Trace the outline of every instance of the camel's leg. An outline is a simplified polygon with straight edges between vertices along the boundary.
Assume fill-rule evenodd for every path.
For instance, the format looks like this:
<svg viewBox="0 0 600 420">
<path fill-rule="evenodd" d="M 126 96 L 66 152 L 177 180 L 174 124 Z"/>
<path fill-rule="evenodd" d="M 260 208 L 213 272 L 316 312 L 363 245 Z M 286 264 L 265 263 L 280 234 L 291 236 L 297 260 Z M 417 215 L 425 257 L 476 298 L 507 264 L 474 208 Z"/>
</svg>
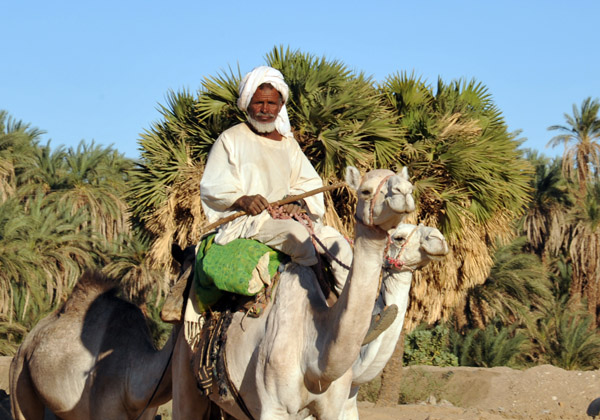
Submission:
<svg viewBox="0 0 600 420">
<path fill-rule="evenodd" d="M 341 420 L 359 420 L 359 415 L 357 405 L 357 399 L 359 387 L 357 386 L 351 389 L 349 398 L 345 401 L 343 410 Z"/>
<path fill-rule="evenodd" d="M 44 420 L 44 406 L 37 393 L 34 385 L 31 379 L 30 373 L 25 363 L 21 352 L 19 351 L 12 361 L 9 374 L 10 378 L 10 391 L 11 409 L 14 420 Z"/>
<path fill-rule="evenodd" d="M 173 371 L 173 397 L 172 410 L 173 420 L 210 420 L 211 403 L 208 397 L 202 395 L 199 391 L 194 377 L 191 370 L 191 350 L 186 340 L 182 329 L 177 340 L 173 355 L 172 367 Z"/>
</svg>

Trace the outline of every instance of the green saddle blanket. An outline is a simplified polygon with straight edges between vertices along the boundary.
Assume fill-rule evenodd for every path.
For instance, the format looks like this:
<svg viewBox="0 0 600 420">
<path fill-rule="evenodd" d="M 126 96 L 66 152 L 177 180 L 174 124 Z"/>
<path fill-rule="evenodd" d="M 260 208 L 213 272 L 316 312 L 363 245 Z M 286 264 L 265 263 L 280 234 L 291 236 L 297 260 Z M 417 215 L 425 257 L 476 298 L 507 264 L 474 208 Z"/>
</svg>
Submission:
<svg viewBox="0 0 600 420">
<path fill-rule="evenodd" d="M 214 234 L 203 239 L 198 246 L 197 250 L 194 274 L 196 300 L 199 312 L 204 312 L 213 305 L 227 292 L 249 296 L 254 296 L 262 290 L 265 284 L 270 284 L 271 279 L 276 273 L 279 266 L 285 259 L 285 255 L 257 241 L 249 239 L 237 239 L 225 245 L 214 244 Z"/>
</svg>

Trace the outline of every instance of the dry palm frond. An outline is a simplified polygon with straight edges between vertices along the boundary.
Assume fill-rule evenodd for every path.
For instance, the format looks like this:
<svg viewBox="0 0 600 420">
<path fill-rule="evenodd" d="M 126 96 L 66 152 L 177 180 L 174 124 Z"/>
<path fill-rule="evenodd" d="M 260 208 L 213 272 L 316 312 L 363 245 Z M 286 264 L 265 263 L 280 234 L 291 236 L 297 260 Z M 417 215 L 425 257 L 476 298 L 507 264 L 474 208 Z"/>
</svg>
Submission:
<svg viewBox="0 0 600 420">
<path fill-rule="evenodd" d="M 323 218 L 323 224 L 332 227 L 338 231 L 343 235 L 350 238 L 353 234 L 352 226 L 348 226 L 340 216 L 336 210 L 331 194 L 327 193 L 325 195 L 325 205 L 326 209 L 325 214 Z M 348 207 L 350 205 L 346 204 Z"/>
<path fill-rule="evenodd" d="M 474 119 L 462 119 L 460 113 L 454 113 L 441 117 L 437 124 L 440 129 L 440 131 L 437 136 L 437 141 L 445 141 L 454 138 L 459 138 L 463 141 L 470 138 L 473 139 L 481 135 L 482 129 L 478 121 Z"/>
<path fill-rule="evenodd" d="M 573 272 L 571 287 L 571 293 L 574 297 L 578 295 L 587 298 L 588 311 L 596 322 L 596 317 L 598 301 L 598 289 L 600 285 L 600 232 L 590 229 L 590 227 L 581 223 L 576 225 L 573 233 L 573 237 L 569 249 L 569 254 L 572 260 Z"/>
<path fill-rule="evenodd" d="M 548 215 L 548 231 L 547 236 L 545 239 L 546 251 L 552 255 L 558 255 L 562 249 L 567 247 L 570 236 L 571 225 L 567 222 L 564 211 L 557 209 Z"/>
<path fill-rule="evenodd" d="M 5 201 L 9 197 L 13 195 L 15 191 L 14 178 L 14 166 L 12 160 L 4 159 L 0 158 L 0 200 Z"/>
<path fill-rule="evenodd" d="M 200 195 L 200 182 L 204 168 L 202 163 L 189 161 L 188 166 L 180 169 L 178 178 L 168 190 L 166 199 L 148 220 L 147 227 L 156 237 L 149 251 L 151 266 L 157 268 L 171 266 L 171 246 L 174 239 L 182 248 L 199 241 L 203 226 L 206 225 L 206 219 L 202 211 Z"/>
<path fill-rule="evenodd" d="M 492 255 L 493 249 L 488 245 L 491 238 L 507 241 L 512 237 L 510 226 L 511 220 L 509 212 L 505 211 L 498 214 L 484 225 L 478 225 L 466 217 L 460 222 L 465 226 L 460 240 L 456 238 L 448 238 L 450 252 L 442 261 L 432 263 L 420 271 L 415 273 L 411 290 L 410 305 L 405 325 L 409 331 L 422 322 L 433 323 L 441 319 L 448 319 L 458 305 L 462 305 L 465 301 L 465 297 L 468 290 L 484 283 L 488 276 L 493 263 Z M 431 217 L 420 221 L 428 226 L 436 226 L 437 221 Z"/>
<path fill-rule="evenodd" d="M 348 238 L 354 237 L 354 229 L 355 221 L 354 217 L 357 199 L 355 194 L 349 187 L 345 186 L 325 193 L 325 200 L 326 212 L 323 221 L 324 224 L 332 227 Z M 333 178 L 328 180 L 325 184 L 333 184 L 340 181 Z"/>
<path fill-rule="evenodd" d="M 92 231 L 109 241 L 111 241 L 123 233 L 129 232 L 130 228 L 130 215 L 127 204 L 124 199 L 120 196 L 120 192 L 112 192 L 108 186 L 98 187 L 87 184 L 75 185 L 71 190 L 64 192 L 62 191 L 49 194 L 50 201 L 55 201 L 58 207 L 71 209 L 71 214 L 74 216 L 80 212 L 85 212 L 89 214 L 89 225 Z"/>
</svg>

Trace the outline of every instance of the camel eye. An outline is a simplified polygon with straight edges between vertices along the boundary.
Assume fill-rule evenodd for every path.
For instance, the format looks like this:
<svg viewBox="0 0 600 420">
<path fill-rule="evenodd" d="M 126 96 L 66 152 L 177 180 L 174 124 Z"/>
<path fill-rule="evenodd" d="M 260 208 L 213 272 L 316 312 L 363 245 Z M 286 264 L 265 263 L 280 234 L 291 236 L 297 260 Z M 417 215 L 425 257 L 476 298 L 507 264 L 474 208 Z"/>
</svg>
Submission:
<svg viewBox="0 0 600 420">
<path fill-rule="evenodd" d="M 361 195 L 366 196 L 371 194 L 371 190 L 367 189 L 364 189 L 360 191 Z"/>
<path fill-rule="evenodd" d="M 395 243 L 401 245 L 405 243 L 406 239 L 405 237 L 394 237 L 393 239 Z"/>
</svg>

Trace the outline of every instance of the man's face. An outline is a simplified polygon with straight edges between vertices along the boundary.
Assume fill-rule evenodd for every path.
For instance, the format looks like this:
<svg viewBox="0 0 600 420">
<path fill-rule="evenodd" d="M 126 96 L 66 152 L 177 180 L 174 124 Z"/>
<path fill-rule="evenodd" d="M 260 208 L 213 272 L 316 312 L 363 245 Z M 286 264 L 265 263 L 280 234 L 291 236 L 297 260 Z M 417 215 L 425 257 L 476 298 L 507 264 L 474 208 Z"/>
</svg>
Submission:
<svg viewBox="0 0 600 420">
<path fill-rule="evenodd" d="M 283 105 L 283 102 L 280 93 L 270 85 L 261 85 L 254 94 L 247 109 L 249 116 L 260 123 L 267 124 L 274 123 Z"/>
</svg>

